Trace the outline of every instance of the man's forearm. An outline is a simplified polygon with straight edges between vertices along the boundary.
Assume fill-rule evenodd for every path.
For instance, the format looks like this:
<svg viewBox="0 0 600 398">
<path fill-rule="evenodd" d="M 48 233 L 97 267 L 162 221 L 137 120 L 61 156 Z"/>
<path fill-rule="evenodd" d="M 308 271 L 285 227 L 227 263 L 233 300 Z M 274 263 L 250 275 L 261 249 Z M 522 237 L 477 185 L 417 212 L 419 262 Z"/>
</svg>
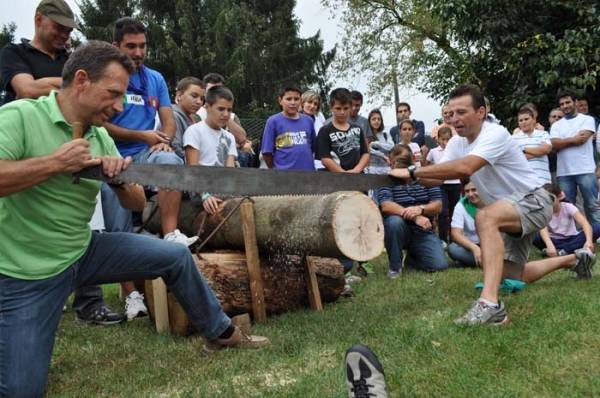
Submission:
<svg viewBox="0 0 600 398">
<path fill-rule="evenodd" d="M 396 215 L 401 216 L 403 213 L 404 207 L 400 205 L 397 203 L 390 201 L 386 201 L 381 203 L 381 210 L 383 214 L 390 215 Z"/>
<path fill-rule="evenodd" d="M 0 160 L 0 198 L 15 193 L 20 192 L 39 184 L 47 180 L 53 176 L 60 173 L 60 167 L 52 158 L 48 156 L 15 161 L 11 160 Z"/>
<path fill-rule="evenodd" d="M 537 157 L 546 156 L 549 152 L 550 154 L 552 147 L 549 145 L 545 144 L 540 146 L 525 148 L 523 152 L 532 156 L 533 157 Z"/>
<path fill-rule="evenodd" d="M 39 97 L 48 95 L 53 90 L 58 90 L 62 83 L 62 79 L 59 77 L 48 77 L 46 78 L 36 79 L 13 85 L 17 99 L 28 98 L 35 99 Z"/>
<path fill-rule="evenodd" d="M 447 162 L 432 165 L 418 168 L 415 171 L 415 176 L 420 179 L 427 180 L 437 180 L 462 179 L 470 177 L 477 169 L 470 165 L 465 161 L 466 157 L 462 159 L 454 160 Z"/>
<path fill-rule="evenodd" d="M 122 207 L 132 210 L 139 211 L 143 210 L 146 204 L 146 200 L 144 191 L 142 186 L 127 184 L 117 186 L 112 188 L 117 195 L 119 200 Z"/>
<path fill-rule="evenodd" d="M 461 246 L 472 252 L 474 251 L 477 246 L 477 245 L 467 238 L 464 234 L 463 229 L 455 228 L 451 228 L 451 235 L 452 241 Z"/>
<path fill-rule="evenodd" d="M 247 139 L 247 135 L 245 129 L 238 124 L 233 120 L 230 120 L 227 126 L 229 130 L 234 137 L 237 144 L 240 145 L 244 143 Z"/>
</svg>

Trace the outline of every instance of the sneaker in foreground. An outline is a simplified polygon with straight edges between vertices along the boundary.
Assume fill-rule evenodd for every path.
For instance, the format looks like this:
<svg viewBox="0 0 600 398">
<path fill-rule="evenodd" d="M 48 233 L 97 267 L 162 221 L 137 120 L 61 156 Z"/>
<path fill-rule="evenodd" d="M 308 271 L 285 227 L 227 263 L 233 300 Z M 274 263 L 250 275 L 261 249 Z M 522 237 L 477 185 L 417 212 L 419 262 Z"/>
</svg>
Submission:
<svg viewBox="0 0 600 398">
<path fill-rule="evenodd" d="M 148 310 L 144 303 L 144 296 L 137 291 L 134 291 L 128 295 L 125 300 L 125 314 L 128 321 L 130 321 L 139 316 L 144 316 L 148 315 Z"/>
<path fill-rule="evenodd" d="M 391 279 L 397 279 L 401 276 L 401 272 L 399 271 L 397 271 L 389 270 L 387 276 Z"/>
<path fill-rule="evenodd" d="M 576 255 L 576 264 L 570 269 L 577 274 L 578 279 L 592 279 L 592 269 L 595 263 L 595 254 L 585 247 L 581 249 L 575 250 L 574 254 Z"/>
<path fill-rule="evenodd" d="M 188 237 L 177 229 L 174 230 L 174 231 L 166 234 L 163 239 L 166 241 L 180 244 L 184 245 L 188 247 L 193 244 L 198 240 L 198 236 Z"/>
<path fill-rule="evenodd" d="M 509 324 L 510 320 L 508 316 L 503 303 L 501 302 L 496 306 L 490 306 L 478 300 L 476 300 L 468 311 L 461 317 L 453 321 L 457 325 L 464 325 L 469 326 L 486 325 L 501 326 Z"/>
<path fill-rule="evenodd" d="M 204 352 L 213 352 L 228 348 L 250 348 L 254 349 L 264 347 L 270 345 L 270 340 L 266 337 L 246 334 L 242 332 L 239 327 L 235 326 L 235 329 L 232 335 L 227 339 L 217 339 L 206 342 L 204 346 Z"/>
<path fill-rule="evenodd" d="M 387 394 L 385 386 L 385 380 L 383 367 L 373 352 L 365 345 L 357 344 L 348 349 L 345 355 L 346 375 L 346 382 L 349 398 L 365 398 L 369 397 L 382 398 L 386 398 Z"/>
<path fill-rule="evenodd" d="M 104 304 L 100 306 L 84 316 L 76 315 L 77 321 L 86 323 L 90 324 L 105 325 L 110 325 L 117 324 L 122 322 L 126 319 L 125 315 L 114 311 Z"/>
</svg>

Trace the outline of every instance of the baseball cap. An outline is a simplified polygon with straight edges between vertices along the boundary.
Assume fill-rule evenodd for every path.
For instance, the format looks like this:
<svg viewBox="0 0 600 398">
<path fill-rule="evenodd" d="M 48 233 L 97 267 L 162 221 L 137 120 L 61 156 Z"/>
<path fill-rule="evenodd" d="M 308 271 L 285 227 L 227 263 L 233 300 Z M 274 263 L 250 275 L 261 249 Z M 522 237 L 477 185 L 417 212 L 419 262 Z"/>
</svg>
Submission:
<svg viewBox="0 0 600 398">
<path fill-rule="evenodd" d="M 53 21 L 61 25 L 74 29 L 78 28 L 74 15 L 71 9 L 67 3 L 63 0 L 42 0 L 36 9 L 36 11 L 45 16 L 49 18 Z"/>
</svg>

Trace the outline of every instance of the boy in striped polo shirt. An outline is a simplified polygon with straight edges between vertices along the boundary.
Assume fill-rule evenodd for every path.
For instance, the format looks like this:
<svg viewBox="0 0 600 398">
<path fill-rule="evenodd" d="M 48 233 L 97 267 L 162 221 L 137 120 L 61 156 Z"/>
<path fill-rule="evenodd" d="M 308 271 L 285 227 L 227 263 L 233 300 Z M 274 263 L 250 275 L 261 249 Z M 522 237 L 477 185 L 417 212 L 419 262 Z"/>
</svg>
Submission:
<svg viewBox="0 0 600 398">
<path fill-rule="evenodd" d="M 378 192 L 378 198 L 384 218 L 385 236 L 385 244 L 389 261 L 389 269 L 388 276 L 393 279 L 400 277 L 403 264 L 403 249 L 408 251 L 406 266 L 428 271 L 436 271 L 448 269 L 448 264 L 440 240 L 434 230 L 432 220 L 439 215 L 442 208 L 442 201 L 441 192 L 439 187 L 428 188 L 417 183 L 381 188 Z M 390 152 L 390 163 L 393 168 L 407 168 L 413 164 L 413 154 L 409 147 L 398 143 Z"/>
<path fill-rule="evenodd" d="M 551 177 L 549 167 L 549 160 L 547 155 L 551 152 L 552 146 L 549 133 L 541 130 L 535 129 L 537 122 L 533 110 L 528 107 L 522 107 L 518 113 L 518 117 L 519 129 L 514 133 L 512 137 L 528 160 L 531 167 L 537 175 L 541 184 L 546 184 L 551 183 Z"/>
</svg>

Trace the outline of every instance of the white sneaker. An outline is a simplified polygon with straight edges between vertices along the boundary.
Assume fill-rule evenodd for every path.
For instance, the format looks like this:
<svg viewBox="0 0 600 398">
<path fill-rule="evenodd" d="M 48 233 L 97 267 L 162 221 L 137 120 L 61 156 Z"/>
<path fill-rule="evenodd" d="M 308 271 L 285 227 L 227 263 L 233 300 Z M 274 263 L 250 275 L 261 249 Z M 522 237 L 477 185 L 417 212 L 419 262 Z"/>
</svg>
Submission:
<svg viewBox="0 0 600 398">
<path fill-rule="evenodd" d="M 143 301 L 144 296 L 137 291 L 134 291 L 128 295 L 125 300 L 125 312 L 128 321 L 132 320 L 138 316 L 144 316 L 148 314 L 148 310 Z"/>
<path fill-rule="evenodd" d="M 166 234 L 163 239 L 166 241 L 180 244 L 185 245 L 187 248 L 198 240 L 198 236 L 188 237 L 177 229 L 174 230 L 174 231 Z"/>
</svg>

